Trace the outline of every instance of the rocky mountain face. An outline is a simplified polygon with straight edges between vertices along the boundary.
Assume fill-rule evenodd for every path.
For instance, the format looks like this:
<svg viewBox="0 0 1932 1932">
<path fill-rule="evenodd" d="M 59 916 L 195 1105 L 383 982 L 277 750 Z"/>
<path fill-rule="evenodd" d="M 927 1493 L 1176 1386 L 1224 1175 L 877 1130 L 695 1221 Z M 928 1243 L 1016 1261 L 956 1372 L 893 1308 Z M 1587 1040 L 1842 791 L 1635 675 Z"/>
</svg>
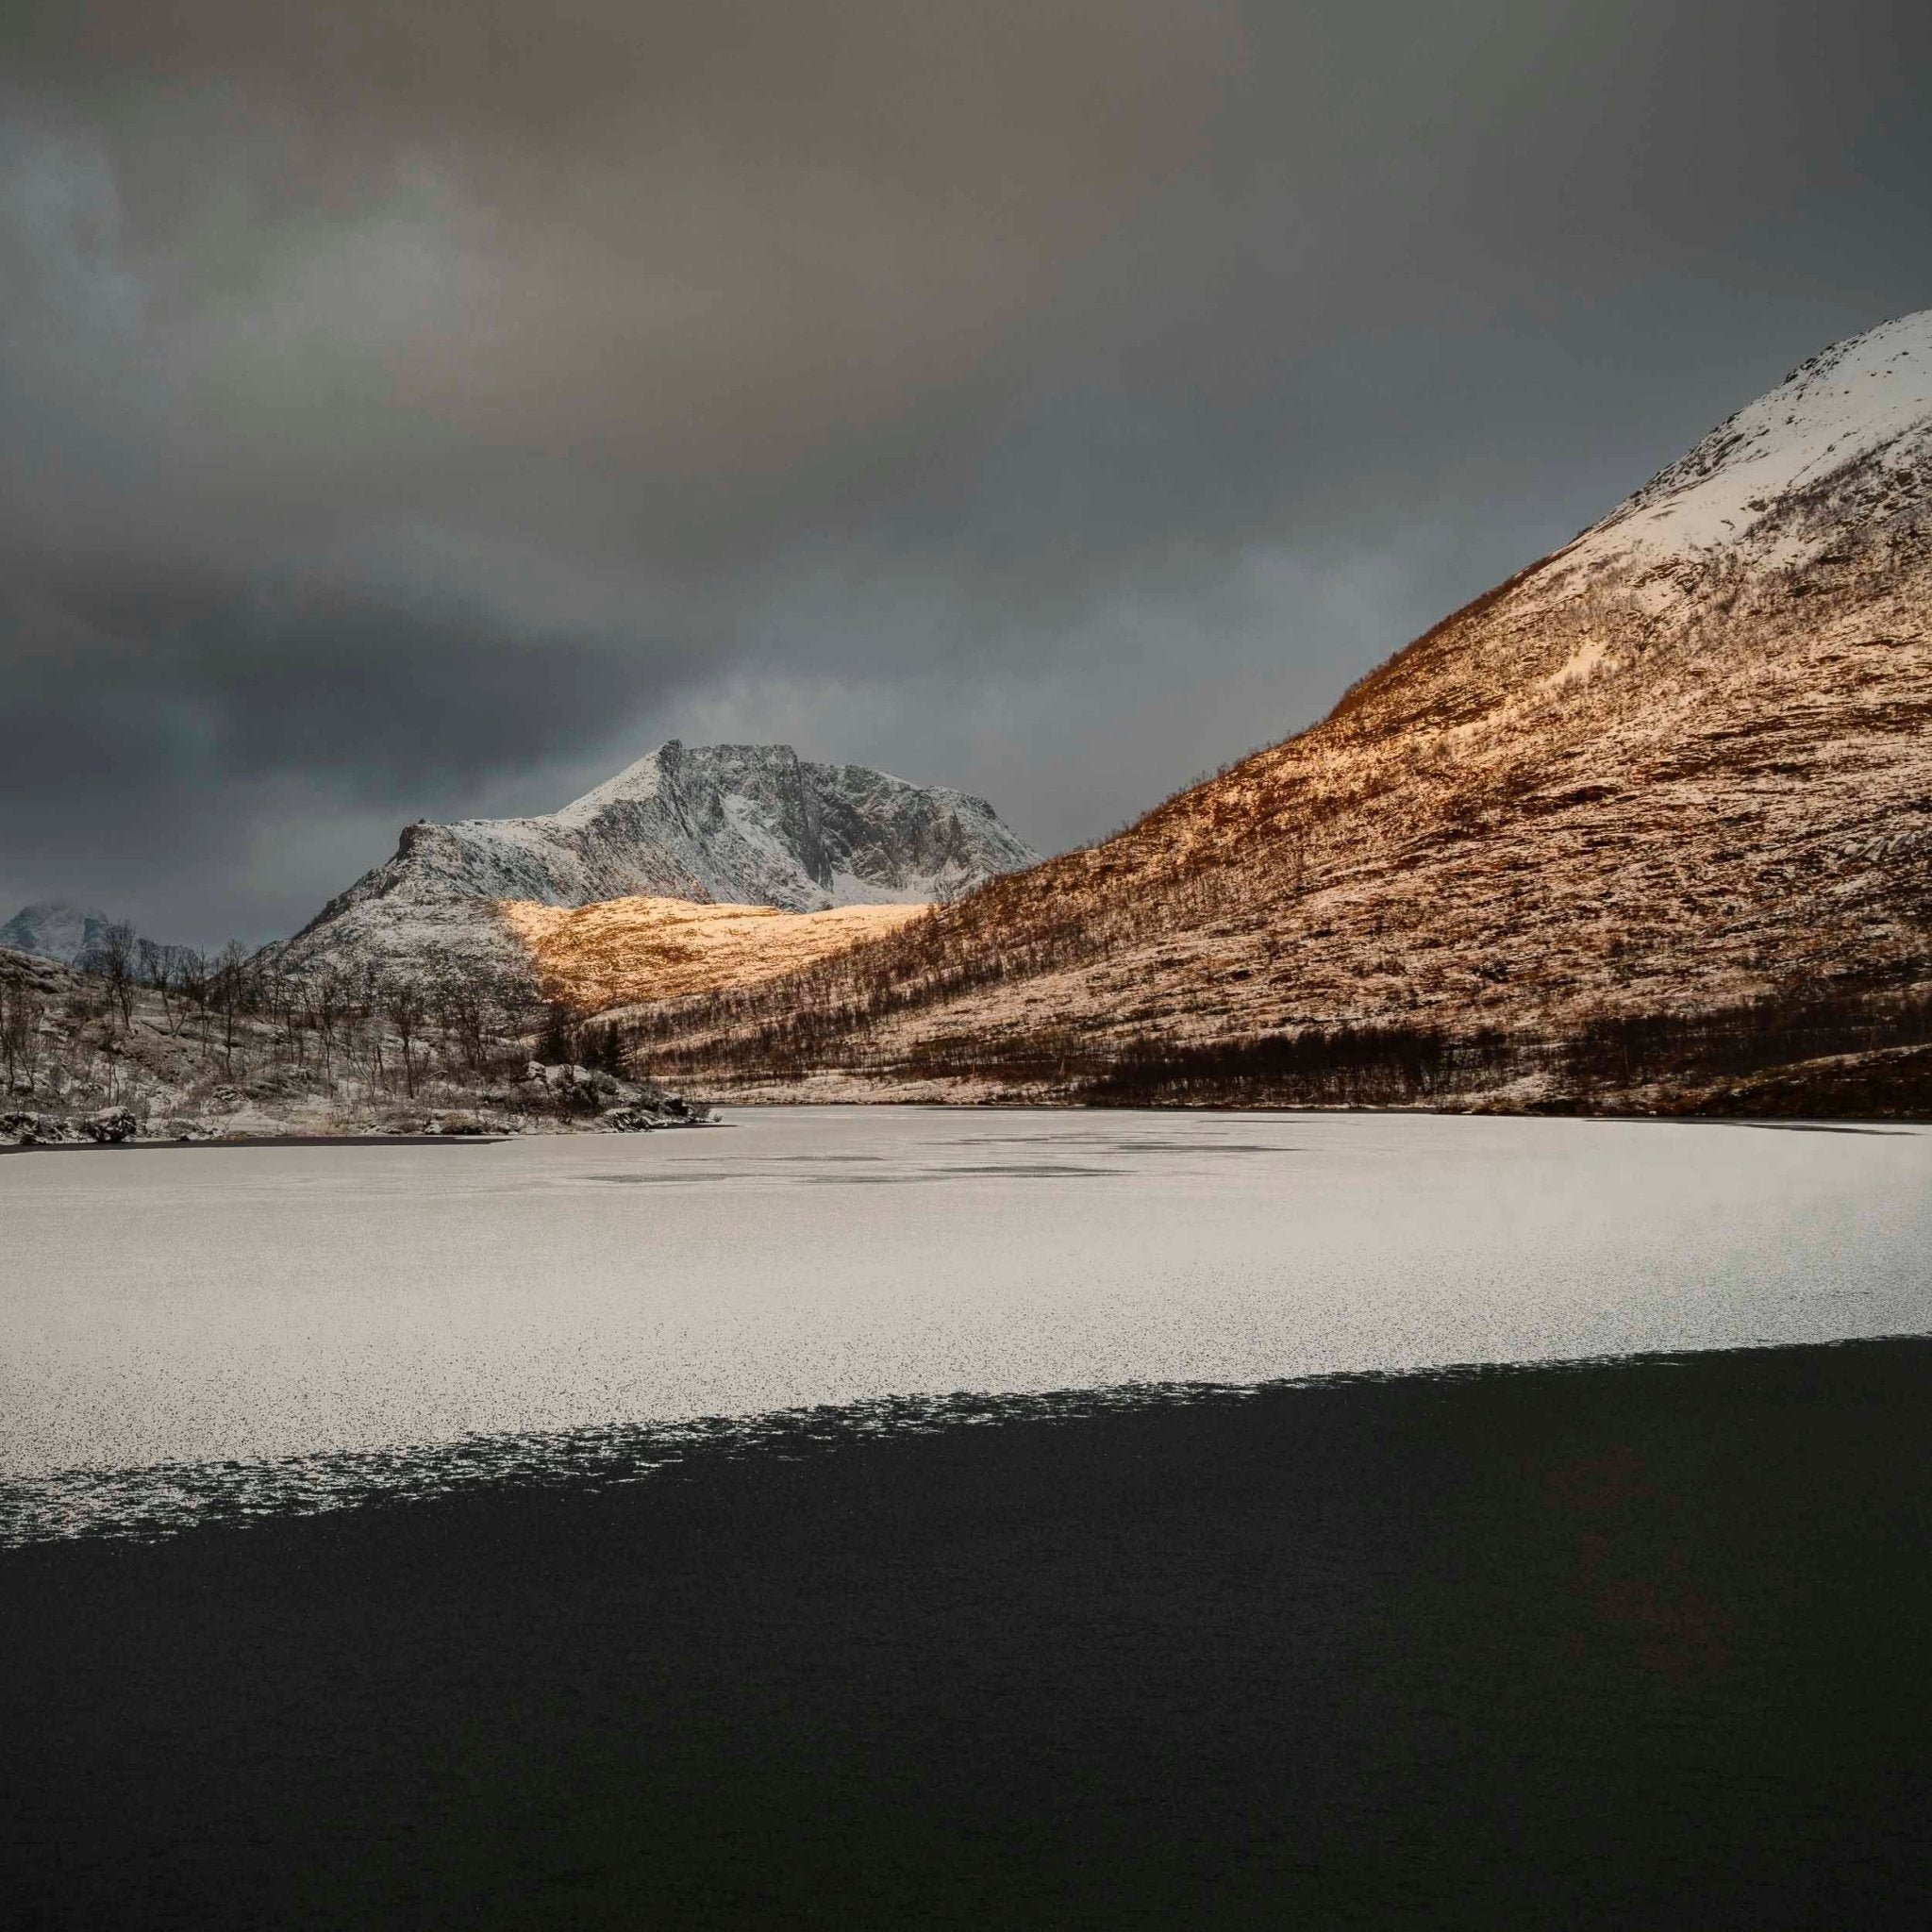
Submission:
<svg viewBox="0 0 1932 1932">
<path fill-rule="evenodd" d="M 573 908 L 636 895 L 805 911 L 869 904 L 914 904 L 947 898 L 1036 858 L 984 801 L 946 788 L 924 788 L 861 767 L 803 761 L 789 745 L 685 747 L 675 740 L 548 817 L 411 824 L 391 858 L 351 886 L 274 955 L 286 970 L 423 961 L 443 953 L 500 971 L 526 971 L 525 952 L 495 909 L 502 901 Z"/>
<path fill-rule="evenodd" d="M 104 911 L 83 908 L 65 902 L 46 901 L 25 906 L 0 928 L 0 945 L 67 963 L 95 948 L 114 924 Z"/>
<path fill-rule="evenodd" d="M 0 946 L 92 971 L 104 968 L 113 948 L 125 941 L 130 968 L 145 980 L 178 962 L 187 949 L 152 941 L 97 908 L 84 908 L 65 901 L 42 901 L 23 908 L 0 928 Z"/>
<path fill-rule="evenodd" d="M 655 1065 L 749 1090 L 1133 1098 L 1449 1099 L 1469 1104 L 1851 1110 L 1932 1108 L 1932 311 L 1834 345 L 1724 425 L 1576 541 L 1452 615 L 1352 690 L 1324 723 L 1172 799 L 1119 837 L 995 882 L 891 936 L 762 988 L 657 1008 L 640 1036 Z"/>
</svg>

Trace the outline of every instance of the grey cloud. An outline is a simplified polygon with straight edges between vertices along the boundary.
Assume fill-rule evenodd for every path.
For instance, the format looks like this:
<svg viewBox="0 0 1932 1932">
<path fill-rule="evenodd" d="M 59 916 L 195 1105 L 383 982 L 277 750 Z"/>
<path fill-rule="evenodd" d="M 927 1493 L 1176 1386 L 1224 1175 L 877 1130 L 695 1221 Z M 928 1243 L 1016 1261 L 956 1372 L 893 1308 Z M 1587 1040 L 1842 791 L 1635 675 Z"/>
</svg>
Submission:
<svg viewBox="0 0 1932 1932">
<path fill-rule="evenodd" d="M 1037 844 L 1088 838 L 1257 740 L 1294 728 L 1408 634 L 1574 530 L 1824 341 L 1927 302 L 1930 25 L 1880 0 L 1507 0 L 1266 6 L 1235 0 L 807 0 L 807 4 L 346 4 L 325 9 L 104 0 L 10 8 L 0 40 L 0 899 L 58 891 L 108 900 L 182 938 L 286 930 L 414 814 L 547 808 L 661 736 L 767 735 L 988 792 Z"/>
</svg>

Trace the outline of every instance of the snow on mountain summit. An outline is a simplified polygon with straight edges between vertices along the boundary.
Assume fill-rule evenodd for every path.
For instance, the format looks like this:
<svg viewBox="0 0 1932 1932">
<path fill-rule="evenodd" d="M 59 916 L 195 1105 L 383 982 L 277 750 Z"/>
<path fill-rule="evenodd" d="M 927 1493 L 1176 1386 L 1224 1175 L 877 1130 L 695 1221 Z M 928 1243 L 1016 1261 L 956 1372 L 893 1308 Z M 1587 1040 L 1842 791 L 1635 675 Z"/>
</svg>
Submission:
<svg viewBox="0 0 1932 1932">
<path fill-rule="evenodd" d="M 1888 512 L 1922 503 L 1924 478 L 1932 470 L 1932 308 L 1906 316 L 1834 344 L 1799 366 L 1780 385 L 1726 421 L 1619 507 L 1562 556 L 1565 565 L 1690 559 L 1724 548 L 1759 565 L 1793 564 L 1833 541 L 1832 525 L 1849 518 L 1867 527 Z"/>
<path fill-rule="evenodd" d="M 410 825 L 391 859 L 359 879 L 275 953 L 285 967 L 417 958 L 439 949 L 506 964 L 514 951 L 493 908 L 505 900 L 572 908 L 637 895 L 798 911 L 873 904 L 921 904 L 946 897 L 1036 858 L 984 801 L 946 787 L 921 787 L 864 767 L 808 762 L 787 745 L 688 747 L 674 739 L 552 815 Z"/>
</svg>

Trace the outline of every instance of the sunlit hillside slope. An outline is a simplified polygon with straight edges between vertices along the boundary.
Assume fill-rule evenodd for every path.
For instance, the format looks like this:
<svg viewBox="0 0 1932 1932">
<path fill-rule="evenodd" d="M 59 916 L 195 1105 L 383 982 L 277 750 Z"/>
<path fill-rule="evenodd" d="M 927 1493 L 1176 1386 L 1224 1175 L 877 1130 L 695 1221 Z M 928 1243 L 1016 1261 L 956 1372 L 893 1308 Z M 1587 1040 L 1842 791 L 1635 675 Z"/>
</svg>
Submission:
<svg viewBox="0 0 1932 1932">
<path fill-rule="evenodd" d="M 787 974 L 825 956 L 898 930 L 928 908 L 915 905 L 858 905 L 793 913 L 764 906 L 702 904 L 664 897 L 630 896 L 569 909 L 527 901 L 504 902 L 498 909 L 507 925 L 527 950 L 543 991 L 587 1014 L 700 991 L 744 987 Z"/>
<path fill-rule="evenodd" d="M 875 942 L 750 990 L 670 1002 L 645 1015 L 638 1046 L 658 1070 L 722 1091 L 998 1094 L 1129 1099 L 1348 1098 L 1538 1106 L 1618 1094 L 1622 1104 L 1882 1110 L 1932 1104 L 1924 1043 L 1932 1031 L 1932 311 L 1893 322 L 1814 358 L 1571 544 L 1451 616 L 1351 691 L 1324 723 L 1175 797 L 1112 840 L 1002 878 Z"/>
</svg>

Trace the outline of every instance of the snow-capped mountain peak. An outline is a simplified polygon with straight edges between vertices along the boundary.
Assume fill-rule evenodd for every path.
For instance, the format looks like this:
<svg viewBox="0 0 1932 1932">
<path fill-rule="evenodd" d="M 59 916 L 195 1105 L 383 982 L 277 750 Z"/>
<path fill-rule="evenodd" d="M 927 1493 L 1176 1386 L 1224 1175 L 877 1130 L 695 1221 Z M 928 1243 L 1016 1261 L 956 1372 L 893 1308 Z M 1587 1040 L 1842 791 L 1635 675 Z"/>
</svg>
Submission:
<svg viewBox="0 0 1932 1932">
<path fill-rule="evenodd" d="M 1868 530 L 1889 512 L 1922 504 L 1925 478 L 1932 470 L 1932 308 L 1905 316 L 1832 345 L 1799 366 L 1774 389 L 1734 415 L 1620 506 L 1562 555 L 1565 566 L 1696 559 L 1725 549 L 1758 566 L 1791 565 L 1831 544 L 1836 527 L 1850 520 Z"/>
<path fill-rule="evenodd" d="M 277 953 L 291 968 L 336 958 L 393 958 L 444 944 L 468 955 L 497 946 L 493 905 L 513 899 L 569 908 L 633 895 L 806 911 L 865 904 L 923 903 L 946 897 L 1036 858 L 984 801 L 944 787 L 921 787 L 865 767 L 815 764 L 786 745 L 686 746 L 673 740 L 552 815 L 419 824 L 406 828 L 394 857 L 342 893 Z"/>
</svg>

